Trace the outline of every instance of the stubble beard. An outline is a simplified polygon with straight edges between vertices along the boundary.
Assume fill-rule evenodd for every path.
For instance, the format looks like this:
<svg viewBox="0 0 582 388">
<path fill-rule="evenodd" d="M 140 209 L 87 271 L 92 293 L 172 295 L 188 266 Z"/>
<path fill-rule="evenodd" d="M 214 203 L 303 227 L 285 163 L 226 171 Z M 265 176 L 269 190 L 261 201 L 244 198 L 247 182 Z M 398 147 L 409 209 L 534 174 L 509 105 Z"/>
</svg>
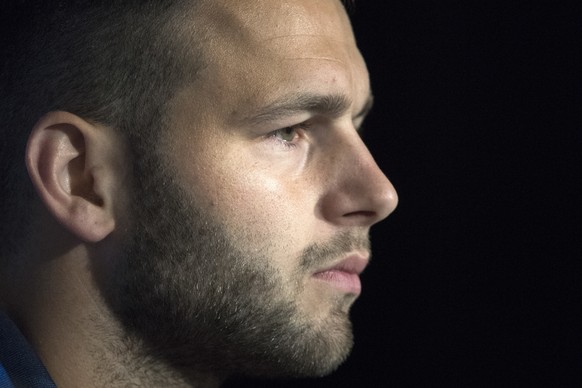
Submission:
<svg viewBox="0 0 582 388">
<path fill-rule="evenodd" d="M 268 377 L 314 377 L 328 374 L 343 362 L 352 348 L 352 331 L 347 312 L 354 298 L 350 296 L 338 297 L 326 318 L 318 321 L 309 317 L 300 307 L 301 281 L 315 265 L 325 263 L 354 248 L 369 248 L 367 236 L 342 233 L 326 244 L 309 246 L 301 258 L 289 258 L 300 266 L 296 272 L 297 279 L 285 279 L 271 263 L 270 258 L 257 253 L 248 243 L 230 233 L 204 211 L 198 208 L 176 181 L 175 176 L 158 157 L 152 157 L 149 163 L 143 161 L 135 166 L 133 175 L 141 179 L 134 183 L 132 203 L 132 221 L 123 258 L 119 260 L 113 276 L 113 286 L 108 288 L 108 300 L 126 331 L 128 337 L 143 343 L 144 358 L 160 360 L 186 376 L 208 373 L 217 376 L 242 375 Z M 296 284 L 293 294 L 289 292 L 289 284 Z"/>
</svg>

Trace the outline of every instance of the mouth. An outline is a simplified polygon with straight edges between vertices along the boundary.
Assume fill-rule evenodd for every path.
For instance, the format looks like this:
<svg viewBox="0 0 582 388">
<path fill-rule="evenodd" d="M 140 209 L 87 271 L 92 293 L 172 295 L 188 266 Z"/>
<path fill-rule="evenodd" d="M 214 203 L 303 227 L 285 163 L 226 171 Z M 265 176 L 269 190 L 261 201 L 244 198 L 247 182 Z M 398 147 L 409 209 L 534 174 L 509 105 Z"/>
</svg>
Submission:
<svg viewBox="0 0 582 388">
<path fill-rule="evenodd" d="M 358 296 L 361 292 L 362 285 L 361 287 L 360 275 L 368 264 L 368 255 L 352 254 L 340 262 L 328 268 L 315 272 L 312 276 L 316 279 L 327 283 L 340 291 Z"/>
</svg>

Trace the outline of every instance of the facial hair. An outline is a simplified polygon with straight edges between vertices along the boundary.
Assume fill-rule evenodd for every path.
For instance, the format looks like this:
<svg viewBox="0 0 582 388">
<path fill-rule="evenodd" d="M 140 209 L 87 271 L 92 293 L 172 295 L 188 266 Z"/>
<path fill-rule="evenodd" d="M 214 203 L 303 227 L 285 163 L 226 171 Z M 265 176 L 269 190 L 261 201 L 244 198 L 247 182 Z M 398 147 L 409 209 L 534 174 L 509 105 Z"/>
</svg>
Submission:
<svg viewBox="0 0 582 388">
<path fill-rule="evenodd" d="M 301 280 L 317 267 L 327 264 L 353 249 L 369 249 L 368 236 L 344 231 L 325 243 L 315 243 L 305 248 L 301 257 L 288 257 L 298 265 L 293 279 L 286 279 L 273 264 L 265 249 L 258 249 L 234 231 L 216 221 L 208 212 L 196 206 L 191 194 L 182 189 L 170 167 L 164 167 L 162 158 L 151 156 L 149 162 L 143 160 L 134 166 L 134 176 L 139 177 L 133 184 L 131 221 L 123 255 L 117 262 L 106 297 L 130 338 L 137 338 L 143 343 L 148 359 L 159 359 L 183 373 L 210 373 L 221 376 L 238 375 L 269 377 L 291 376 L 295 377 L 327 375 L 344 361 L 352 347 L 352 331 L 347 312 L 355 297 L 347 295 L 338 297 L 325 319 L 316 320 L 300 309 Z"/>
</svg>

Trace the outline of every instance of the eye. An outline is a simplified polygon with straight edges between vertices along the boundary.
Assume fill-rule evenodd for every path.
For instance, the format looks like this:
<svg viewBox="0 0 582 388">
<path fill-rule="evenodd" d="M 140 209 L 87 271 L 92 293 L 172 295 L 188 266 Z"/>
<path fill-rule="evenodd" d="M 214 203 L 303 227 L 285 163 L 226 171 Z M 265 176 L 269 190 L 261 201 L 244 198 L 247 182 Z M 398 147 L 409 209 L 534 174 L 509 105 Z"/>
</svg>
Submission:
<svg viewBox="0 0 582 388">
<path fill-rule="evenodd" d="M 272 133 L 273 136 L 279 140 L 284 142 L 289 143 L 293 142 L 299 135 L 298 132 L 298 128 L 294 126 L 290 127 L 287 127 L 277 130 Z"/>
<path fill-rule="evenodd" d="M 274 142 L 279 146 L 289 149 L 297 147 L 301 145 L 303 141 L 308 139 L 307 134 L 311 128 L 311 122 L 302 122 L 302 123 L 281 128 L 268 133 L 266 137 L 270 140 Z"/>
<path fill-rule="evenodd" d="M 304 135 L 304 133 L 308 126 L 305 123 L 291 126 L 278 129 L 269 133 L 268 137 L 273 140 L 280 145 L 286 148 L 293 148 L 297 146 Z"/>
</svg>

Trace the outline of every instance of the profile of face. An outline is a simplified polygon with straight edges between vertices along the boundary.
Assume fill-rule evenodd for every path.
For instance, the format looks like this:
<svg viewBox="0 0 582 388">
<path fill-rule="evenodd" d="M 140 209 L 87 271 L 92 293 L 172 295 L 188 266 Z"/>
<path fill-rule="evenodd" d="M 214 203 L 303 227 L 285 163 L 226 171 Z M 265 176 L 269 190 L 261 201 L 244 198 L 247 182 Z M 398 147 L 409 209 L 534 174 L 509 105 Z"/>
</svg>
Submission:
<svg viewBox="0 0 582 388">
<path fill-rule="evenodd" d="M 200 8 L 193 19 L 208 26 L 203 51 L 206 64 L 195 82 L 179 91 L 169 104 L 165 131 L 155 149 L 137 157 L 134 167 L 135 178 L 129 215 L 130 226 L 122 259 L 118 260 L 108 288 L 108 300 L 130 334 L 142 340 L 152 356 L 159 357 L 180 370 L 210 371 L 219 373 L 270 376 L 319 376 L 331 372 L 345 359 L 353 343 L 348 310 L 361 291 L 358 275 L 369 261 L 368 229 L 396 208 L 397 194 L 362 142 L 358 130 L 372 99 L 366 66 L 356 46 L 347 14 L 339 0 L 244 1 L 222 0 Z"/>
</svg>

